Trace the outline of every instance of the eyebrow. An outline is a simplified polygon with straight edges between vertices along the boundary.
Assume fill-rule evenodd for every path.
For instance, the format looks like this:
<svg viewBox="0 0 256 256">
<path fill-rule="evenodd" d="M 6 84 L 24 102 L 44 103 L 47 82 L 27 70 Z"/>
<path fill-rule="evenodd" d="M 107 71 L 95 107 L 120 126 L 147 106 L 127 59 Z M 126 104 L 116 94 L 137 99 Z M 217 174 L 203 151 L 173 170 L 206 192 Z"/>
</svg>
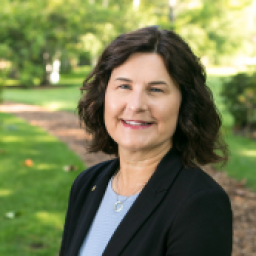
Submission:
<svg viewBox="0 0 256 256">
<path fill-rule="evenodd" d="M 166 82 L 159 80 L 155 81 L 152 81 L 147 84 L 152 85 L 157 85 L 162 84 L 168 86 L 168 84 Z M 114 80 L 124 81 L 127 82 L 132 83 L 133 81 L 127 78 L 122 77 L 118 77 Z"/>
<path fill-rule="evenodd" d="M 126 78 L 120 77 L 118 77 L 114 80 L 117 80 L 129 82 L 130 82 L 131 84 L 132 80 Z"/>
</svg>

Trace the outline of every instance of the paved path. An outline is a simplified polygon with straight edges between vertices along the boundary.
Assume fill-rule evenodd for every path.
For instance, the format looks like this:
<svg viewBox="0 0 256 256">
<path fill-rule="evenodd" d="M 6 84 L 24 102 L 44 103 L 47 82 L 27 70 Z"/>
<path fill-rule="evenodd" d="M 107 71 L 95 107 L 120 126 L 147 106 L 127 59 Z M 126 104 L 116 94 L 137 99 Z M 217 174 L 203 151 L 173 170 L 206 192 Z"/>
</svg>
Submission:
<svg viewBox="0 0 256 256">
<path fill-rule="evenodd" d="M 104 160 L 110 159 L 110 157 L 102 153 L 92 154 L 85 153 L 85 139 L 88 139 L 88 135 L 80 128 L 77 116 L 69 112 L 61 111 L 49 111 L 41 107 L 29 105 L 7 102 L 6 102 L 0 106 L 0 111 L 13 114 L 28 121 L 30 124 L 41 127 L 67 144 L 73 151 L 77 153 L 88 167 Z M 239 182 L 229 177 L 224 172 L 219 172 L 208 166 L 203 169 L 212 176 L 227 192 L 231 200 L 234 217 L 234 235 L 233 252 L 232 256 L 256 256 L 256 193 L 244 187 L 246 181 Z"/>
</svg>

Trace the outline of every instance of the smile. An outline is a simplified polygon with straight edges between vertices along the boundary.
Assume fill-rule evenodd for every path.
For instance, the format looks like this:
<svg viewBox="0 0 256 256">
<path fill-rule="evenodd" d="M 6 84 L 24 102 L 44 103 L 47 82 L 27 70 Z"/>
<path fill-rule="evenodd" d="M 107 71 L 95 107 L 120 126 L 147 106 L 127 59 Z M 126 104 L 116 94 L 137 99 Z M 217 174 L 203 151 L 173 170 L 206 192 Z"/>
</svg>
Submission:
<svg viewBox="0 0 256 256">
<path fill-rule="evenodd" d="M 128 128 L 135 129 L 143 129 L 151 127 L 154 124 L 152 123 L 143 122 L 135 121 L 129 121 L 121 120 L 123 125 Z"/>
</svg>

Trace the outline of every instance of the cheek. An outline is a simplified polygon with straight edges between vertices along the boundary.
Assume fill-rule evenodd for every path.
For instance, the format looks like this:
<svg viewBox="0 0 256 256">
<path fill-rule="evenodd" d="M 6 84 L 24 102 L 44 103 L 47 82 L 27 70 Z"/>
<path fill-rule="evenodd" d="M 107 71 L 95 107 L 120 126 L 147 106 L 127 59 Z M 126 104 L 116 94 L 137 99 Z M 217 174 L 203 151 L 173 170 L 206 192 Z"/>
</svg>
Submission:
<svg viewBox="0 0 256 256">
<path fill-rule="evenodd" d="M 109 98 L 110 97 L 105 97 L 104 112 L 104 119 L 105 127 L 109 135 L 112 137 L 112 133 L 113 127 L 112 128 L 113 123 L 112 118 L 113 114 L 111 108 L 111 102 Z"/>
<path fill-rule="evenodd" d="M 122 107 L 120 99 L 119 99 L 110 93 L 106 93 L 105 100 L 105 104 L 104 113 L 105 121 L 106 121 L 115 117 L 119 116 L 121 111 Z M 112 119 L 111 123 L 113 121 Z"/>
<path fill-rule="evenodd" d="M 179 104 L 177 104 L 173 102 L 161 102 L 161 104 L 158 104 L 157 108 L 156 112 L 157 111 L 162 118 L 165 118 L 169 116 L 169 117 L 173 117 L 178 114 L 179 108 Z"/>
<path fill-rule="evenodd" d="M 109 93 L 106 91 L 105 97 L 104 108 L 104 118 L 106 127 L 108 126 L 108 122 L 111 116 L 111 106 L 110 104 L 111 102 Z"/>
<path fill-rule="evenodd" d="M 160 124 L 167 125 L 175 126 L 176 123 L 178 118 L 179 113 L 180 101 L 178 100 L 170 100 L 170 99 L 166 102 L 162 102 L 156 106 L 155 110 L 153 113 L 160 123 Z"/>
</svg>

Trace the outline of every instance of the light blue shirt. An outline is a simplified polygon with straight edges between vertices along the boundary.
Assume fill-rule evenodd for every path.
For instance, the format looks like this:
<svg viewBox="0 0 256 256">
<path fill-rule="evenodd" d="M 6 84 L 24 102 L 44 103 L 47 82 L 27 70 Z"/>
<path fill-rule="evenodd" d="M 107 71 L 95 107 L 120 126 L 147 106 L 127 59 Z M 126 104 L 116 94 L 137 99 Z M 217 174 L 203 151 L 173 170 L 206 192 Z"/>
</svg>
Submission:
<svg viewBox="0 0 256 256">
<path fill-rule="evenodd" d="M 79 256 L 89 256 L 87 255 L 95 256 L 101 256 L 103 253 L 108 243 L 116 229 L 132 205 L 136 199 L 138 197 L 139 193 L 131 196 L 126 200 L 124 200 L 128 197 L 118 195 L 118 201 L 123 201 L 124 199 L 122 211 L 118 212 L 114 211 L 114 206 L 117 201 L 117 194 L 113 190 L 111 186 L 112 178 L 109 182 L 103 198 L 98 210 L 86 237 L 80 249 Z"/>
</svg>

